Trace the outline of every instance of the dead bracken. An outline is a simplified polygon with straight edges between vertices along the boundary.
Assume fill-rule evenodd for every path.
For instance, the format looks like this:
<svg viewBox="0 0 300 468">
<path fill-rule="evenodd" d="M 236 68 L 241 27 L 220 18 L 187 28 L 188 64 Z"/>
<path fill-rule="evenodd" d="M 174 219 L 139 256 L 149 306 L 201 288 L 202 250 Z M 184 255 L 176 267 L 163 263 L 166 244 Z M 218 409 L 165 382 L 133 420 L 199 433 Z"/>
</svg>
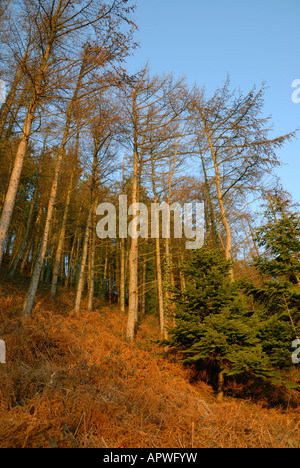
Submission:
<svg viewBox="0 0 300 468">
<path fill-rule="evenodd" d="M 190 383 L 190 370 L 163 357 L 162 350 L 150 341 L 160 334 L 156 321 L 150 316 L 141 326 L 136 342 L 129 345 L 125 339 L 126 321 L 117 308 L 97 304 L 97 309 L 92 312 L 83 311 L 80 319 L 72 314 L 72 301 L 69 294 L 61 293 L 54 308 L 54 301 L 45 294 L 39 293 L 39 304 L 30 318 L 25 321 L 21 316 L 24 294 L 16 288 L 7 287 L 8 295 L 0 298 L 0 333 L 7 343 L 7 364 L 0 366 L 0 448 L 74 447 L 85 448 L 146 448 L 257 447 L 299 447 L 299 410 L 264 409 L 263 404 L 255 404 L 240 400 L 228 399 L 221 405 L 216 403 L 210 387 L 202 382 Z M 14 297 L 14 310 L 10 297 Z"/>
</svg>

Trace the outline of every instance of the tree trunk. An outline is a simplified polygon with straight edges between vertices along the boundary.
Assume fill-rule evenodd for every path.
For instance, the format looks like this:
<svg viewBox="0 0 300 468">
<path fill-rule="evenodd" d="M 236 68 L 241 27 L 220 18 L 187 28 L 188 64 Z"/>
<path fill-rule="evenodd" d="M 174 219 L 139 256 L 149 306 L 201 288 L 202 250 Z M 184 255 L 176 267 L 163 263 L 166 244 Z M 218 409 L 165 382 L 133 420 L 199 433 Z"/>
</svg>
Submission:
<svg viewBox="0 0 300 468">
<path fill-rule="evenodd" d="M 165 327 L 164 305 L 163 296 L 163 287 L 162 274 L 161 261 L 160 244 L 160 240 L 158 236 L 155 240 L 156 250 L 156 268 L 157 280 L 158 302 L 159 306 L 160 328 L 160 333 L 162 338 L 167 338 Z M 157 219 L 157 223 L 159 223 L 159 219 Z M 158 218 L 158 212 L 157 214 L 157 218 Z"/>
<path fill-rule="evenodd" d="M 54 262 L 53 273 L 51 288 L 51 296 L 54 297 L 56 296 L 58 279 L 59 275 L 59 271 L 65 238 L 66 224 L 68 216 L 71 197 L 73 185 L 73 173 L 72 173 L 68 189 L 65 207 L 64 212 L 59 239 L 58 245 Z"/>
<path fill-rule="evenodd" d="M 224 393 L 224 372 L 221 370 L 219 370 L 218 375 L 218 382 L 217 399 L 217 403 L 223 403 Z"/>
<path fill-rule="evenodd" d="M 96 209 L 98 204 L 98 200 L 96 199 L 93 210 L 91 221 L 90 245 L 89 252 L 89 265 L 88 288 L 88 300 L 87 309 L 91 311 L 93 309 L 94 301 L 95 278 L 95 264 L 96 242 L 96 238 L 95 217 Z"/>
<path fill-rule="evenodd" d="M 28 142 L 37 102 L 33 101 L 29 107 L 23 128 L 22 135 L 18 148 L 13 169 L 11 176 L 2 211 L 0 221 L 0 266 L 2 262 L 5 244 L 14 208 L 21 175 Z"/>
<path fill-rule="evenodd" d="M 222 219 L 222 223 L 225 229 L 226 233 L 225 258 L 230 261 L 232 261 L 232 256 L 231 252 L 232 248 L 232 236 L 230 227 L 229 223 L 227 219 L 226 211 L 224 203 L 222 194 L 221 179 L 218 162 L 217 161 L 217 156 L 212 143 L 208 129 L 205 124 L 206 133 L 208 140 L 210 149 L 213 160 L 215 175 L 218 202 L 220 207 Z M 234 280 L 234 274 L 231 266 L 229 273 L 232 280 Z"/>
<path fill-rule="evenodd" d="M 55 169 L 54 177 L 53 181 L 48 205 L 47 214 L 42 240 L 36 263 L 35 264 L 29 288 L 25 302 L 24 307 L 24 315 L 29 316 L 31 312 L 39 282 L 44 260 L 46 254 L 51 223 L 54 206 L 56 198 L 58 183 L 59 175 L 61 167 L 63 155 L 63 151 L 61 149 L 58 154 Z"/>
<path fill-rule="evenodd" d="M 127 340 L 134 341 L 137 323 L 138 303 L 138 248 L 139 250 L 138 239 L 132 236 L 129 254 L 129 301 L 128 310 L 127 333 Z M 138 202 L 138 131 L 135 96 L 133 102 L 134 126 L 135 126 L 134 135 L 133 169 L 132 184 L 132 197 L 131 201 L 133 205 Z M 136 215 L 132 221 L 133 232 L 137 233 L 137 217 Z"/>
<path fill-rule="evenodd" d="M 79 277 L 76 292 L 74 304 L 74 309 L 76 314 L 79 314 L 81 305 L 81 300 L 84 287 L 85 277 L 85 271 L 88 253 L 89 240 L 90 234 L 90 227 L 92 212 L 92 206 L 91 206 L 88 213 L 84 238 L 83 245 L 83 249 L 82 256 L 79 273 Z"/>
<path fill-rule="evenodd" d="M 120 244 L 120 308 L 122 315 L 125 315 L 125 243 L 124 239 L 121 239 Z"/>
<path fill-rule="evenodd" d="M 76 224 L 75 233 L 69 258 L 69 263 L 68 274 L 65 281 L 65 287 L 69 287 L 73 276 L 74 268 L 75 270 L 74 264 L 75 262 L 74 257 L 75 249 L 77 244 L 77 240 L 79 236 L 78 233 L 78 229 L 79 223 L 82 207 L 80 206 Z"/>
<path fill-rule="evenodd" d="M 147 266 L 147 262 L 145 258 L 144 257 L 143 263 L 142 282 L 141 302 L 141 317 L 142 319 L 145 315 L 146 311 L 146 290 Z"/>
<path fill-rule="evenodd" d="M 201 158 L 203 172 L 204 176 L 205 184 L 205 190 L 207 203 L 206 206 L 205 204 L 207 213 L 206 220 L 208 226 L 210 224 L 210 228 L 208 232 L 210 231 L 211 237 L 210 244 L 211 242 L 213 248 L 216 248 L 218 244 L 217 231 L 215 223 L 214 214 L 208 180 L 207 173 L 206 169 L 202 152 L 199 150 Z M 210 219 L 210 223 L 209 222 Z"/>
<path fill-rule="evenodd" d="M 131 341 L 134 340 L 137 322 L 138 295 L 138 239 L 132 237 L 131 241 L 131 245 L 129 255 L 129 300 L 128 311 L 127 334 L 127 339 Z M 133 200 L 136 200 L 134 192 L 133 196 Z M 135 219 L 131 222 L 135 223 Z M 135 203 L 135 201 L 132 202 Z"/>
</svg>

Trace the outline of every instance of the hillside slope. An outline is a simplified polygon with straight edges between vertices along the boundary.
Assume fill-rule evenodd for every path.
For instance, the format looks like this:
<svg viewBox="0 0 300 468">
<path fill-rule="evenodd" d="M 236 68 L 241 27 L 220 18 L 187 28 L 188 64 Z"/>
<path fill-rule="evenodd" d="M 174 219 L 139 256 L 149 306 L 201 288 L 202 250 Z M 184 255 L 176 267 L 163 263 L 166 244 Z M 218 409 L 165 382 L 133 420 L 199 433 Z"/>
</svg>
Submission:
<svg viewBox="0 0 300 468">
<path fill-rule="evenodd" d="M 38 295 L 38 302 L 31 317 L 27 320 L 20 318 L 25 291 L 21 284 L 14 285 L 2 279 L 0 294 L 0 335 L 7 343 L 8 363 L 0 366 L 0 447 L 20 448 L 55 447 L 134 448 L 269 447 L 300 447 L 299 429 L 300 415 L 298 410 L 281 411 L 277 409 L 269 409 L 244 401 L 230 399 L 221 405 L 216 404 L 210 387 L 202 383 L 191 384 L 188 371 L 179 364 L 171 362 L 163 357 L 162 350 L 151 341 L 158 338 L 158 331 L 155 319 L 150 317 L 141 326 L 136 343 L 129 345 L 123 338 L 127 320 L 121 317 L 117 308 L 103 305 L 91 313 L 83 310 L 80 317 L 75 317 L 72 311 L 72 296 L 62 292 L 56 301 L 52 300 L 42 290 Z"/>
</svg>

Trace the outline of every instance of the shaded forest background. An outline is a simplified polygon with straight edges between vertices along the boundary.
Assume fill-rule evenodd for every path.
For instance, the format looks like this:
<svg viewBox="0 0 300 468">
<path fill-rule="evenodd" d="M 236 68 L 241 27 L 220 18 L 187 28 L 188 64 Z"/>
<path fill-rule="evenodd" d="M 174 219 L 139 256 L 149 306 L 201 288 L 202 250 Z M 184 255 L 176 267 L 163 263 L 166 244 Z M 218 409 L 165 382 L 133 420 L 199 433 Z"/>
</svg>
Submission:
<svg viewBox="0 0 300 468">
<path fill-rule="evenodd" d="M 60 296 L 67 297 L 70 322 L 82 323 L 109 305 L 117 307 L 116 324 L 122 319 L 122 335 L 131 351 L 146 323 L 154 319 L 158 329 L 153 328 L 153 340 L 159 342 L 167 358 L 186 363 L 196 382 L 205 381 L 215 389 L 219 403 L 223 401 L 224 389 L 234 386 L 246 395 L 282 393 L 275 403 L 297 405 L 299 384 L 296 367 L 292 360 L 292 343 L 298 339 L 300 295 L 300 220 L 298 207 L 272 171 L 281 164 L 276 151 L 296 138 L 296 131 L 273 138 L 271 118 L 264 115 L 264 85 L 245 92 L 231 88 L 230 78 L 210 97 L 200 84 L 191 88 L 185 79 L 167 75 L 152 75 L 148 66 L 130 77 L 126 71 L 126 58 L 135 51 L 134 5 L 129 1 L 18 0 L 2 2 L 0 20 L 1 62 L 0 77 L 6 83 L 7 97 L 0 109 L 0 257 L 3 290 L 20 283 L 22 302 L 16 290 L 11 295 L 16 298 L 15 318 L 3 307 L 1 337 L 9 335 L 9 323 L 14 323 L 16 336 L 25 332 L 40 314 L 38 291 L 49 294 L 54 308 L 61 307 Z M 144 236 L 135 213 L 127 215 L 139 235 L 134 238 L 121 238 L 119 230 L 115 239 L 100 239 L 96 233 L 99 203 L 112 203 L 119 210 L 119 195 L 127 195 L 130 204 L 143 203 L 151 210 L 151 203 L 183 203 L 205 202 L 205 245 L 198 251 L 185 249 L 186 238 L 174 238 L 172 215 L 170 238 Z"/>
</svg>

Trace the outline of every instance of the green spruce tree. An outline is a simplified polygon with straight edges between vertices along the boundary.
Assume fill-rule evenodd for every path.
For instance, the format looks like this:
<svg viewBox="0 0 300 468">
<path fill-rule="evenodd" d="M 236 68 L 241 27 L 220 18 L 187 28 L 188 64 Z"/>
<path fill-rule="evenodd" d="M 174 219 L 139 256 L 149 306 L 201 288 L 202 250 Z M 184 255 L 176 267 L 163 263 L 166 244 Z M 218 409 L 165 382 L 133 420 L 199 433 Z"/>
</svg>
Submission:
<svg viewBox="0 0 300 468">
<path fill-rule="evenodd" d="M 184 357 L 183 361 L 187 364 L 203 364 L 218 375 L 218 390 L 217 397 L 218 401 L 222 401 L 224 388 L 224 377 L 243 374 L 251 374 L 263 379 L 274 377 L 274 373 L 270 360 L 264 351 L 259 336 L 261 328 L 261 321 L 259 315 L 249 309 L 244 297 L 241 293 L 236 282 L 232 282 L 230 275 L 231 263 L 223 257 L 221 250 L 209 250 L 205 247 L 195 252 L 192 262 L 182 266 L 187 282 L 185 291 L 174 290 L 176 304 L 175 317 L 175 326 L 169 330 L 169 345 L 180 350 Z"/>
<path fill-rule="evenodd" d="M 273 366 L 288 370 L 292 367 L 291 352 L 291 343 L 299 336 L 300 306 L 300 285 L 299 281 L 300 273 L 300 218 L 298 213 L 294 211 L 290 195 L 281 190 L 266 192 L 265 197 L 267 202 L 265 214 L 266 223 L 256 230 L 256 240 L 263 253 L 255 259 L 254 265 L 261 275 L 261 281 L 259 285 L 247 285 L 247 293 L 251 294 L 265 316 L 265 320 L 260 333 L 260 337 L 264 347 L 264 351 L 268 354 Z"/>
</svg>

